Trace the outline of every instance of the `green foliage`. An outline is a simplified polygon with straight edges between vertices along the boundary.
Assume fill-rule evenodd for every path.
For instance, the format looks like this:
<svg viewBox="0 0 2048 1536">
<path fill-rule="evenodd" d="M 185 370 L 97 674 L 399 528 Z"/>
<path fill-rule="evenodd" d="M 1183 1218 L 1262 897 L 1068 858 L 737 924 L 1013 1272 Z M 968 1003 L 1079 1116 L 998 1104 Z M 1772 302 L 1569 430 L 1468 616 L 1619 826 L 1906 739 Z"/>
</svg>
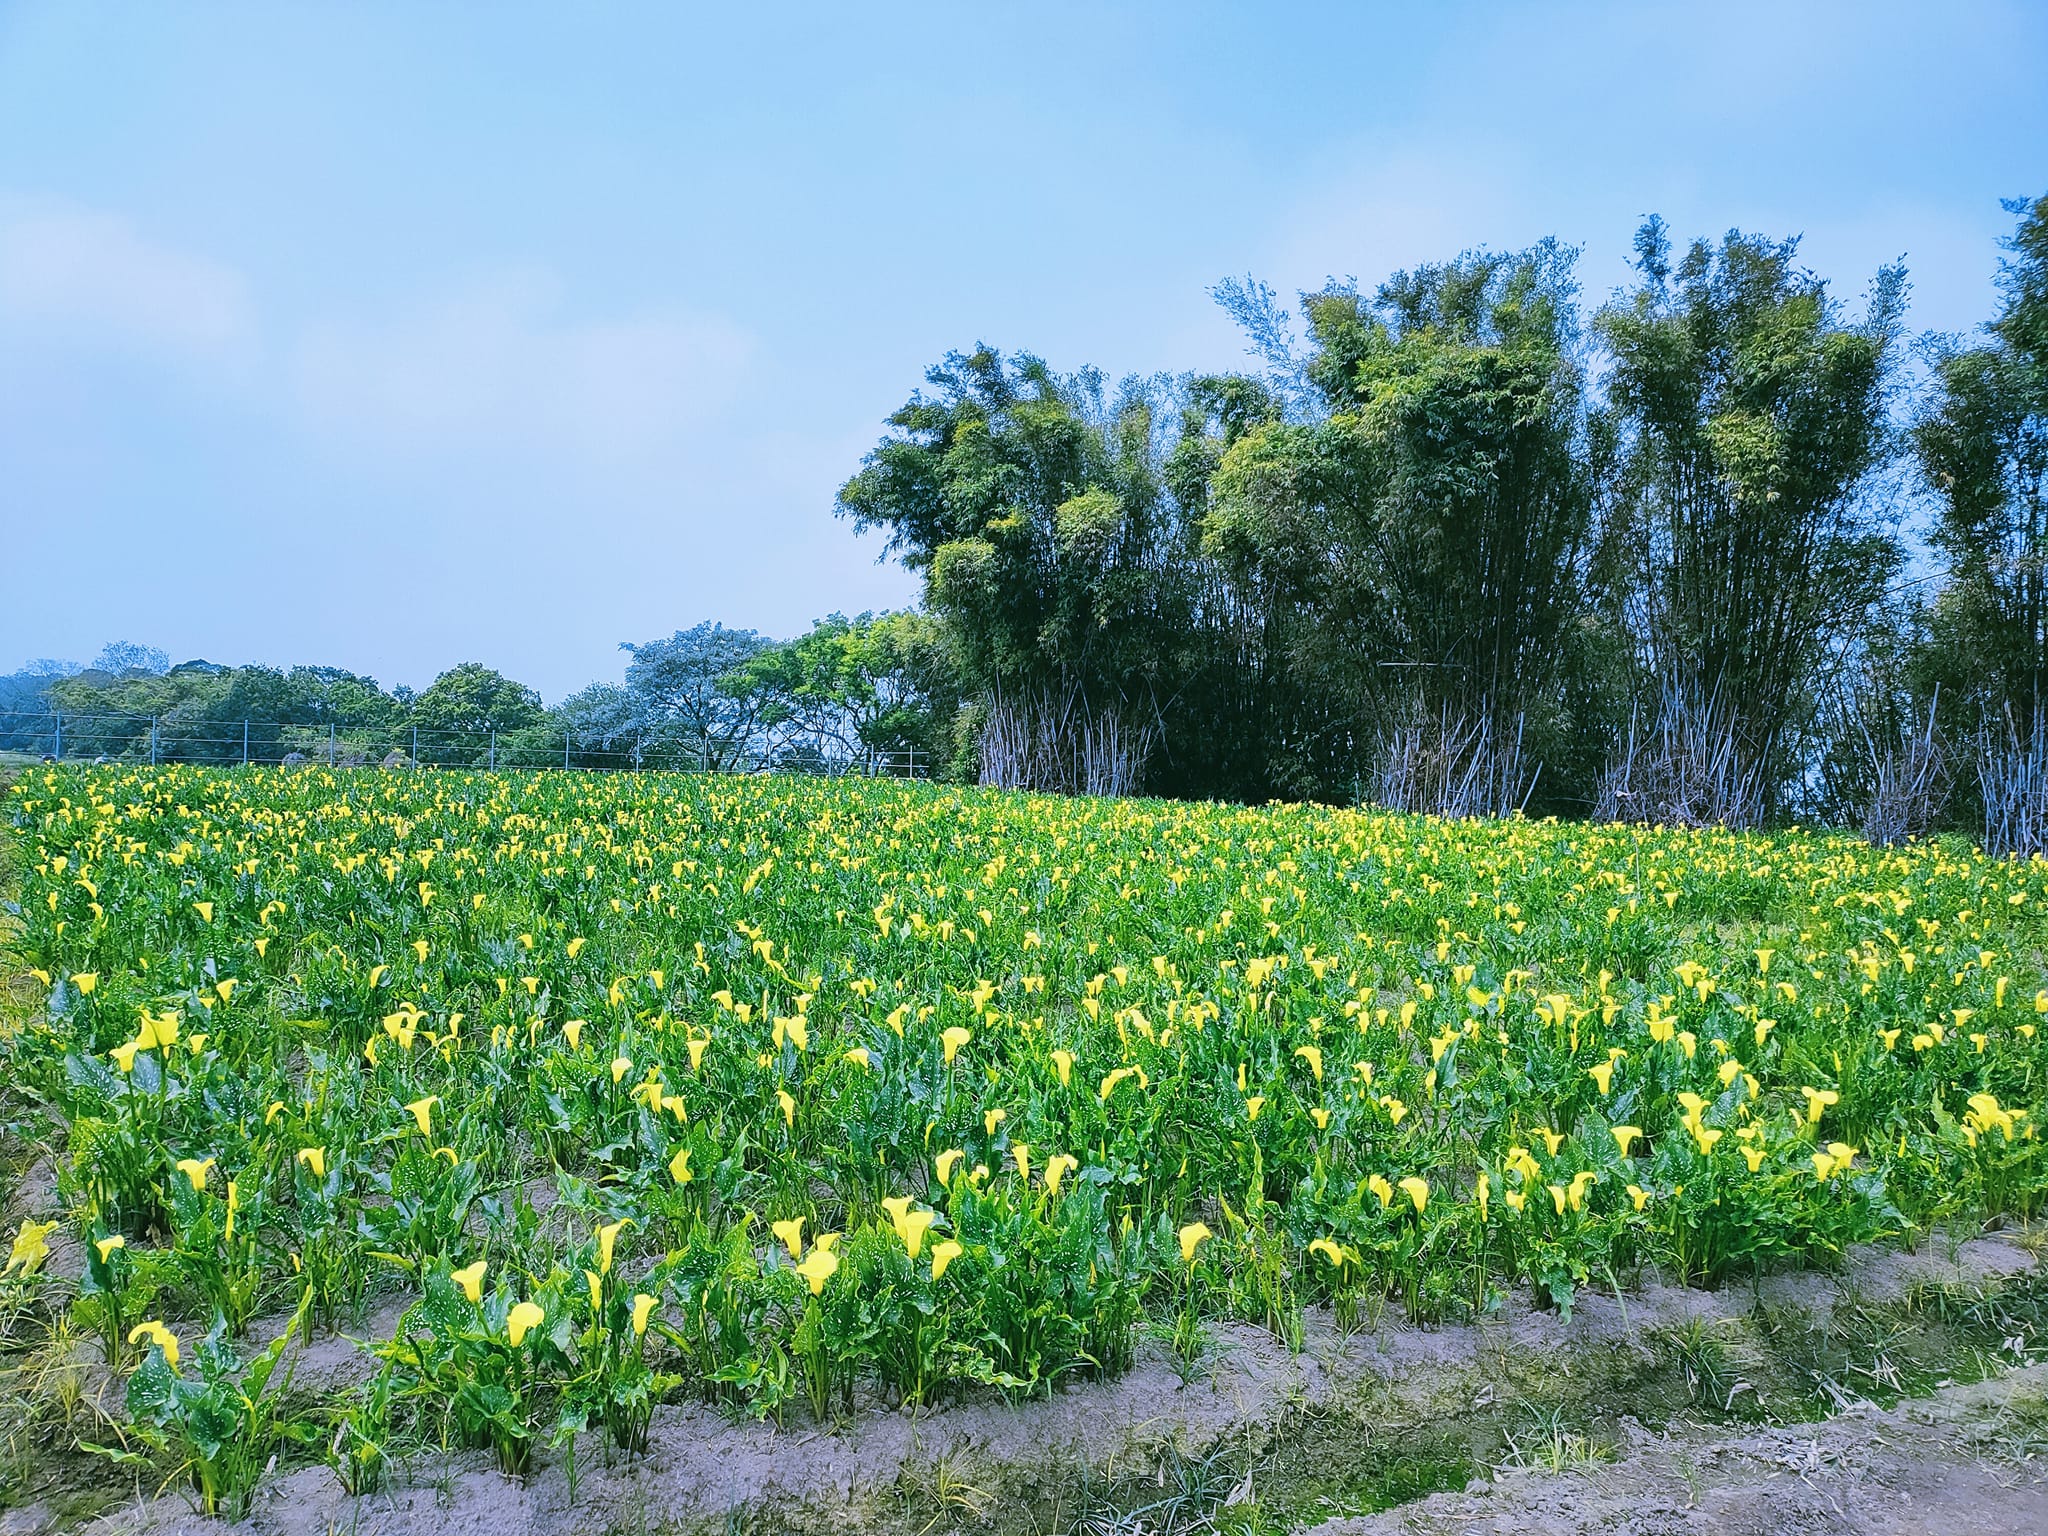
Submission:
<svg viewBox="0 0 2048 1536">
<path fill-rule="evenodd" d="M 1515 255 L 1476 255 L 1394 276 L 1369 303 L 1348 287 L 1304 297 L 1314 349 L 1305 366 L 1328 410 L 1309 424 L 1271 420 L 1242 432 L 1215 463 L 1202 530 L 1205 546 L 1276 633 L 1297 696 L 1336 693 L 1349 736 L 1323 774 L 1367 766 L 1387 749 L 1384 722 L 1483 722 L 1505 732 L 1533 719 L 1532 756 L 1555 766 L 1570 755 L 1563 686 L 1577 664 L 1594 488 L 1582 456 L 1581 371 L 1572 356 L 1576 325 L 1570 251 L 1549 243 Z M 1520 802 L 1526 776 L 1515 773 L 1505 810 Z"/>
<path fill-rule="evenodd" d="M 1932 344 L 1933 386 L 1913 425 L 1913 443 L 1938 512 L 1930 540 L 1945 564 L 1947 581 L 1929 608 L 1926 639 L 1914 656 L 1917 689 L 1923 700 L 1939 688 L 1949 720 L 1966 731 L 1993 720 L 1999 732 L 2031 745 L 2048 685 L 2048 541 L 2048 198 L 2008 205 L 2019 218 L 2001 274 L 2001 308 L 1976 346 L 1942 339 Z"/>
<path fill-rule="evenodd" d="M 1128 1368 L 1147 1321 L 1191 1376 L 1226 1323 L 1304 1343 L 1308 1308 L 1327 1301 L 1348 1328 L 1395 1308 L 1424 1324 L 1535 1302 L 1558 1313 L 1646 1271 L 1712 1284 L 1794 1266 L 1836 1266 L 1853 1244 L 2039 1212 L 2048 979 L 2038 961 L 2048 868 L 1935 842 L 1875 850 L 1858 839 L 1015 795 L 904 781 L 793 776 L 377 773 L 69 765 L 27 771 L 5 797 L 22 856 L 17 958 L 41 1005 L 0 1043 L 5 1080 L 65 1129 L 57 1201 L 90 1253 L 64 1328 L 98 1337 L 117 1370 L 160 1350 L 134 1401 L 162 1453 L 232 1503 L 239 1446 L 271 1444 L 271 1385 L 225 1363 L 278 1297 L 335 1327 L 380 1288 L 407 1304 L 373 1390 L 320 1416 L 322 1453 L 350 1486 L 372 1486 L 408 1445 L 486 1446 L 512 1472 L 583 1433 L 635 1454 L 660 1403 L 695 1396 L 737 1416 L 830 1418 L 874 1393 L 916 1411 L 976 1393 L 1027 1396 Z M 214 1325 L 178 1394 L 166 1341 Z"/>
<path fill-rule="evenodd" d="M 252 1492 L 274 1456 L 293 1445 L 308 1443 L 315 1433 L 311 1426 L 284 1411 L 292 1372 L 275 1377 L 305 1316 L 303 1303 L 281 1334 L 244 1366 L 221 1324 L 196 1349 L 195 1371 L 187 1373 L 171 1362 L 164 1347 L 153 1344 L 128 1381 L 126 1404 L 134 1426 L 154 1452 L 175 1462 L 173 1475 L 188 1478 L 206 1514 L 238 1517 L 247 1512 Z"/>
<path fill-rule="evenodd" d="M 1846 323 L 1823 282 L 1795 265 L 1797 243 L 1730 233 L 1718 247 L 1696 240 L 1673 265 L 1664 224 L 1653 218 L 1637 234 L 1639 285 L 1595 316 L 1595 332 L 1613 356 L 1598 435 L 1613 439 L 1615 456 L 1599 578 L 1608 608 L 1634 649 L 1635 698 L 1711 718 L 1732 737 L 1744 776 L 1754 777 L 1768 815 L 1799 767 L 1797 731 L 1824 660 L 1855 640 L 1903 558 L 1896 534 L 1899 513 L 1875 477 L 1891 451 L 1888 408 L 1906 297 L 1903 267 L 1881 269 L 1861 323 Z"/>
</svg>

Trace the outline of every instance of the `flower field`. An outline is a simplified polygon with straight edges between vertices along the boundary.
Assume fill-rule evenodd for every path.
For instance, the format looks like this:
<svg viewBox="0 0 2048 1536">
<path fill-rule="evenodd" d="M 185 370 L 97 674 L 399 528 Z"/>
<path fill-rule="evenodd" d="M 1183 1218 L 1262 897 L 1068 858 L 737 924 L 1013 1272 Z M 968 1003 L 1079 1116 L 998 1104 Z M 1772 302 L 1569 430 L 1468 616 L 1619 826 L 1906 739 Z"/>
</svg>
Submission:
<svg viewBox="0 0 2048 1536">
<path fill-rule="evenodd" d="M 1697 1284 L 1838 1261 L 1850 1245 L 2031 1215 L 2041 1200 L 2048 863 L 1995 862 L 1941 843 L 1889 850 L 1805 832 L 1753 836 L 1546 823 L 1444 822 L 1363 812 L 1042 798 L 890 781 L 65 767 L 29 771 L 6 794 L 21 912 L 12 965 L 34 975 L 33 1005 L 0 1042 L 11 1119 L 49 1138 L 61 1213 L 20 1224 L 0 1294 L 10 1345 L 63 1325 L 103 1357 L 124 1444 L 219 1508 L 240 1508 L 271 1459 L 328 1460 L 351 1490 L 374 1488 L 407 1444 L 487 1445 L 510 1474 L 578 1428 L 633 1451 L 663 1401 L 712 1400 L 736 1414 L 830 1420 L 859 1405 L 1037 1393 L 1126 1369 L 1148 1339 L 1193 1373 L 1218 1320 L 1250 1322 L 1298 1344 L 1311 1307 L 1362 1328 L 1390 1307 L 1423 1323 L 1532 1306 L 1568 1314 L 1578 1292 L 1656 1274 Z M 286 1394 L 292 1337 L 393 1316 L 365 1387 L 314 1412 Z"/>
</svg>

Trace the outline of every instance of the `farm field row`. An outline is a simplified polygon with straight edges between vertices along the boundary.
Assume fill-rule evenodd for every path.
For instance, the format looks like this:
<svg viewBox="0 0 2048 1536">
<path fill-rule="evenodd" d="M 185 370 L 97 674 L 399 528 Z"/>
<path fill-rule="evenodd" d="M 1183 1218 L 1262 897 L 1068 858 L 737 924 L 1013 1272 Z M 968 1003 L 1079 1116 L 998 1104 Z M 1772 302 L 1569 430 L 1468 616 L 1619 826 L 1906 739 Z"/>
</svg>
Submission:
<svg viewBox="0 0 2048 1536">
<path fill-rule="evenodd" d="M 2040 1203 L 2048 864 L 1988 860 L 1948 843 L 1877 851 L 1848 838 L 1436 820 L 1330 809 L 1055 799 L 890 781 L 77 767 L 27 771 L 5 796 L 20 880 L 16 965 L 33 974 L 36 1006 L 0 1043 L 10 1120 L 56 1148 L 59 1217 L 20 1226 L 0 1294 L 10 1349 L 59 1317 L 117 1372 L 130 1442 L 219 1508 L 241 1507 L 270 1459 L 329 1459 L 348 1488 L 374 1488 L 406 1444 L 484 1444 L 515 1474 L 555 1436 L 586 1426 L 633 1450 L 661 1401 L 709 1400 L 738 1415 L 834 1417 L 860 1402 L 1033 1394 L 1127 1369 L 1145 1332 L 1193 1370 L 1217 1321 L 1253 1322 L 1296 1344 L 1311 1306 L 1351 1329 L 1391 1306 L 1424 1323 L 1534 1306 L 1567 1314 L 1585 1286 L 1622 1289 L 1643 1272 L 1695 1284 L 1839 1260 L 1851 1245 L 2029 1216 Z M 408 1303 L 369 1385 L 316 1420 L 283 1407 L 248 1325 L 287 1312 L 298 1330 L 355 1329 L 394 1296 Z"/>
</svg>

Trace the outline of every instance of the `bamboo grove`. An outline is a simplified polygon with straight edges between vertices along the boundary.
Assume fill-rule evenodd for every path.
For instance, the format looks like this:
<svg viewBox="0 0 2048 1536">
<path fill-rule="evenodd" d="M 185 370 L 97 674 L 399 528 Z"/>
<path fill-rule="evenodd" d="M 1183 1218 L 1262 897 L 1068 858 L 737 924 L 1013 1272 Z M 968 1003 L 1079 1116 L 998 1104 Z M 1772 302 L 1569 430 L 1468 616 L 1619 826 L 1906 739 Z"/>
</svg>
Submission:
<svg viewBox="0 0 2048 1536">
<path fill-rule="evenodd" d="M 1855 311 L 1798 262 L 1796 244 L 1737 233 L 1677 249 L 1657 219 L 1637 232 L 1634 282 L 1586 314 L 1574 276 L 1576 252 L 1553 241 L 1399 272 L 1369 294 L 1349 282 L 1302 295 L 1296 316 L 1256 281 L 1220 287 L 1260 363 L 1244 374 L 1123 382 L 981 347 L 941 362 L 840 494 L 840 510 L 915 570 L 949 647 L 958 774 L 987 783 L 1244 799 L 1315 797 L 1445 813 L 1543 812 L 1747 827 L 1796 818 L 1863 827 L 1880 840 L 1950 827 L 2029 852 L 2048 823 L 2038 698 L 2048 659 L 2041 600 L 2048 424 L 2048 201 L 2015 203 L 1994 318 L 1976 338 L 1912 338 L 1904 268 L 1880 270 Z"/>
</svg>

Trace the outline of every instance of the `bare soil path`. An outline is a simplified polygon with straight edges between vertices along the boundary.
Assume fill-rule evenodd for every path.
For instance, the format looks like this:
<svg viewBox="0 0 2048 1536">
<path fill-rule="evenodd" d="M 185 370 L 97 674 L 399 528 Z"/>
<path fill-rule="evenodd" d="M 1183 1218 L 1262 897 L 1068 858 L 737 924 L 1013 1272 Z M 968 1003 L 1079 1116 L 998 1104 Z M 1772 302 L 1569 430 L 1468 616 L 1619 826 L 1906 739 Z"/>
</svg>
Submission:
<svg viewBox="0 0 2048 1536">
<path fill-rule="evenodd" d="M 1601 1536 L 1775 1536 L 2044 1536 L 2048 1531 L 2048 1366 L 2035 1365 L 1974 1384 L 1947 1388 L 1888 1410 L 1858 1405 L 1829 1420 L 1732 1436 L 1703 1429 L 1640 1437 L 1619 1461 L 1558 1472 L 1508 1472 L 1465 1493 L 1441 1493 L 1376 1515 L 1331 1521 L 1313 1528 L 1313 1536 Z"/>
</svg>

